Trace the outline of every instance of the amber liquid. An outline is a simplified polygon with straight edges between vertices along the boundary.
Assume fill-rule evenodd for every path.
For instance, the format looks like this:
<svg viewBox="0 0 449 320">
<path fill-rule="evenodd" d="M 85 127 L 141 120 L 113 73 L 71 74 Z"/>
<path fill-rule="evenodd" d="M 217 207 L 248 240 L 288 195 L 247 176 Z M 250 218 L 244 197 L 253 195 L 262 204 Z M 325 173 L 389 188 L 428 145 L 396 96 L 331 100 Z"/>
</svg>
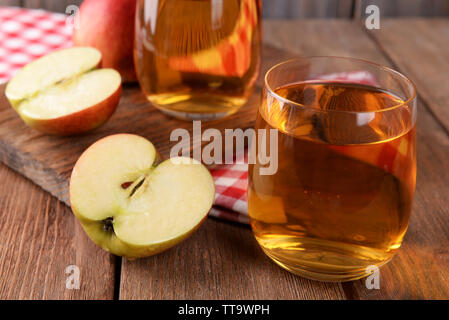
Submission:
<svg viewBox="0 0 449 320">
<path fill-rule="evenodd" d="M 278 159 L 279 165 L 275 175 L 259 175 L 260 164 L 250 165 L 248 201 L 252 229 L 263 250 L 276 262 L 288 270 L 312 279 L 332 281 L 354 280 L 366 275 L 368 266 L 385 264 L 400 246 L 408 225 L 415 185 L 416 165 L 416 128 L 405 107 L 400 117 L 394 115 L 394 107 L 404 102 L 391 94 L 368 86 L 339 83 L 298 83 L 274 90 L 278 95 L 298 103 L 304 106 L 281 106 L 275 101 L 268 107 L 266 100 L 261 107 L 255 129 L 279 129 Z M 356 111 L 377 111 L 388 108 L 393 110 L 387 115 L 382 113 L 357 116 Z M 353 110 L 354 116 L 337 112 Z M 324 110 L 330 114 L 315 112 L 310 110 Z"/>
<path fill-rule="evenodd" d="M 175 117 L 186 119 L 210 119 L 219 118 L 236 112 L 250 97 L 258 74 L 260 59 L 261 0 L 227 0 L 223 1 L 207 0 L 138 0 L 135 51 L 136 68 L 140 84 L 149 101 L 158 108 Z"/>
</svg>

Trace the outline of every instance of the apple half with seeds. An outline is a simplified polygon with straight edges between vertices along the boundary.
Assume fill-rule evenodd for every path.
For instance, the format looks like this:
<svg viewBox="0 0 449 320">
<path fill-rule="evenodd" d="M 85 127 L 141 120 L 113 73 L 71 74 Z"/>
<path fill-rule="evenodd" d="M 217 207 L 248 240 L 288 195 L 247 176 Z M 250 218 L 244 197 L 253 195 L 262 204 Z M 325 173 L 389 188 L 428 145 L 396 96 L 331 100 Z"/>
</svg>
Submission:
<svg viewBox="0 0 449 320">
<path fill-rule="evenodd" d="M 7 85 L 5 93 L 12 106 L 29 126 L 48 134 L 65 135 L 79 134 L 96 128 L 109 119 L 116 109 L 121 95 L 121 78 L 119 73 L 113 69 L 97 69 L 102 59 L 101 53 L 96 49 L 88 47 L 75 47 L 67 49 L 58 50 L 32 62 L 19 71 Z"/>
<path fill-rule="evenodd" d="M 215 192 L 214 181 L 208 169 L 196 160 L 180 157 L 160 162 L 156 150 L 151 142 L 140 136 L 129 134 L 117 134 L 101 139 L 89 147 L 81 156 L 74 167 L 70 181 L 70 200 L 72 211 L 81 223 L 88 236 L 99 246 L 113 254 L 130 258 L 141 258 L 161 252 L 181 242 L 194 232 L 205 220 L 214 200 Z"/>
</svg>

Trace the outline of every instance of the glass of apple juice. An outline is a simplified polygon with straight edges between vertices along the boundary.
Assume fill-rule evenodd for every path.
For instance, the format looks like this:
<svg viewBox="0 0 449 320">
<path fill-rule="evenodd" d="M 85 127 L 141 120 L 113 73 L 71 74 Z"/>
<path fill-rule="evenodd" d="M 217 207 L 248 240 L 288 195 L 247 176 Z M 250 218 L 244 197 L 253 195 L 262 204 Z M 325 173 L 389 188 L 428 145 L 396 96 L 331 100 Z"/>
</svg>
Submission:
<svg viewBox="0 0 449 320">
<path fill-rule="evenodd" d="M 208 120 L 221 118 L 234 113 L 245 104 L 252 92 L 259 72 L 261 37 L 261 0 L 138 0 L 137 8 L 134 57 L 137 75 L 142 89 L 149 101 L 157 108 L 174 117 L 190 120 Z"/>
<path fill-rule="evenodd" d="M 278 129 L 278 170 L 272 175 L 261 175 L 263 165 L 258 162 L 249 166 L 248 206 L 252 230 L 259 244 L 268 256 L 285 269 L 308 278 L 326 281 L 348 281 L 363 277 L 390 260 L 399 248 L 406 232 L 411 212 L 416 178 L 416 120 L 417 112 L 415 87 L 409 79 L 392 69 L 357 59 L 332 57 L 313 57 L 290 60 L 274 66 L 266 75 L 262 101 L 257 118 L 256 129 Z M 256 146 L 271 142 L 257 141 Z"/>
</svg>

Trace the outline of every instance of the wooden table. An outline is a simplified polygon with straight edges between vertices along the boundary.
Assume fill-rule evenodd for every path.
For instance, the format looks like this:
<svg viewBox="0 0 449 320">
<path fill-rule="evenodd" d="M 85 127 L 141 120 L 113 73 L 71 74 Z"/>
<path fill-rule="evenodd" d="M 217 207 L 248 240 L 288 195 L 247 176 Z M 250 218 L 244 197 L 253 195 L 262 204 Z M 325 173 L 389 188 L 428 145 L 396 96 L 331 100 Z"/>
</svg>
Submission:
<svg viewBox="0 0 449 320">
<path fill-rule="evenodd" d="M 210 219 L 186 242 L 162 254 L 142 260 L 130 261 L 113 256 L 96 247 L 85 235 L 69 208 L 29 181 L 0 164 L 0 299 L 423 299 L 449 299 L 449 293 L 449 104 L 449 19 L 383 19 L 379 31 L 367 31 L 360 23 L 344 20 L 268 21 L 264 22 L 264 41 L 302 55 L 336 55 L 362 58 L 393 67 L 407 75 L 416 82 L 419 94 L 419 126 L 418 180 L 413 213 L 403 246 L 395 258 L 387 265 L 381 268 L 380 290 L 367 290 L 364 280 L 339 284 L 316 282 L 295 276 L 276 266 L 261 252 L 248 227 Z M 81 286 L 79 290 L 67 290 L 65 268 L 73 264 L 80 268 Z"/>
</svg>

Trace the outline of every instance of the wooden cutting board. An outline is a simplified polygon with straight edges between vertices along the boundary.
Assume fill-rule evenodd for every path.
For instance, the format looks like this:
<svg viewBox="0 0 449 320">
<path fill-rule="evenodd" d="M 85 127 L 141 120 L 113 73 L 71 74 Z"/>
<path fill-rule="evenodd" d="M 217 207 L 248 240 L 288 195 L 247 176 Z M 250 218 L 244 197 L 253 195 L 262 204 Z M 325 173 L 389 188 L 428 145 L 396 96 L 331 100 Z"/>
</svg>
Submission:
<svg viewBox="0 0 449 320">
<path fill-rule="evenodd" d="M 167 116 L 152 106 L 146 99 L 138 85 L 125 85 L 120 103 L 115 113 L 107 123 L 95 131 L 80 136 L 68 137 L 58 137 L 46 135 L 27 127 L 9 104 L 5 96 L 5 83 L 0 88 L 0 160 L 9 167 L 25 176 L 69 206 L 68 185 L 72 169 L 79 156 L 86 148 L 99 139 L 112 134 L 121 133 L 131 133 L 140 135 L 152 141 L 163 157 L 168 158 L 171 147 L 178 142 L 170 142 L 170 133 L 177 128 L 184 128 L 192 133 L 192 122 L 179 120 Z M 262 65 L 257 87 L 253 95 L 246 105 L 242 107 L 240 111 L 228 118 L 202 123 L 202 130 L 209 128 L 216 128 L 223 132 L 226 129 L 240 128 L 244 129 L 252 126 L 256 117 L 257 109 L 260 101 L 262 78 L 266 71 L 273 65 L 292 56 L 292 54 L 265 44 L 262 51 Z"/>
</svg>

